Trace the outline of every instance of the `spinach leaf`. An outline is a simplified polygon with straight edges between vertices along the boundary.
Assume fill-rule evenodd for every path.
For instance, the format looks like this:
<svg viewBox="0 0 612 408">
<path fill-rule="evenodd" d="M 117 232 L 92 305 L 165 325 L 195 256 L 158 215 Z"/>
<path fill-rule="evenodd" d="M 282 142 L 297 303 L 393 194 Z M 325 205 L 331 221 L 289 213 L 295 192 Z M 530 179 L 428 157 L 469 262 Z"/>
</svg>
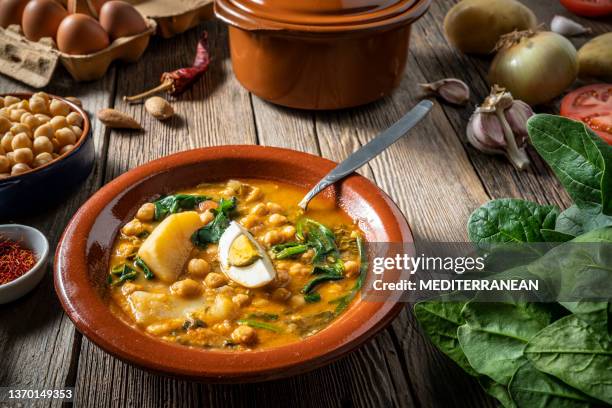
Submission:
<svg viewBox="0 0 612 408">
<path fill-rule="evenodd" d="M 512 378 L 508 387 L 512 398 L 519 407 L 542 408 L 552 407 L 565 408 L 587 408 L 592 406 L 593 400 L 579 391 L 574 389 L 556 378 L 545 373 L 539 371 L 530 363 L 528 362 L 519 368 Z"/>
<path fill-rule="evenodd" d="M 266 321 L 275 321 L 279 318 L 278 314 L 267 313 L 263 312 L 256 312 L 248 315 L 248 319 L 258 319 Z"/>
<path fill-rule="evenodd" d="M 144 277 L 148 280 L 154 279 L 154 275 L 150 269 L 146 264 L 140 257 L 136 257 L 134 261 L 135 265 L 139 267 L 143 270 Z"/>
<path fill-rule="evenodd" d="M 360 264 L 359 275 L 351 291 L 347 294 L 331 301 L 330 303 L 336 303 L 337 305 L 335 310 L 335 314 L 339 314 L 346 309 L 350 303 L 356 296 L 362 288 L 365 281 L 369 265 L 367 252 L 364 241 L 361 237 L 357 237 L 356 242 L 360 259 Z"/>
<path fill-rule="evenodd" d="M 314 292 L 312 293 L 311 293 L 304 295 L 304 300 L 308 303 L 315 303 L 320 301 L 321 299 L 321 297 L 319 293 Z"/>
<path fill-rule="evenodd" d="M 195 208 L 197 204 L 198 204 L 209 199 L 208 197 L 200 195 L 177 194 L 173 195 L 167 196 L 154 202 L 155 208 L 155 214 L 154 219 L 157 221 L 161 221 L 169 215 L 185 210 L 191 210 Z"/>
<path fill-rule="evenodd" d="M 132 281 L 136 279 L 137 275 L 137 271 L 126 264 L 121 264 L 113 267 L 108 278 L 108 283 L 114 286 L 119 286 L 128 281 Z"/>
<path fill-rule="evenodd" d="M 527 123 L 528 132 L 533 146 L 550 166 L 566 189 L 578 207 L 582 209 L 600 208 L 603 214 L 612 215 L 612 148 L 597 136 L 586 124 L 558 116 L 545 114 L 539 114 L 530 118 Z"/>
<path fill-rule="evenodd" d="M 470 365 L 462 349 L 461 349 L 457 335 L 458 328 L 466 322 L 461 315 L 461 311 L 466 302 L 453 302 L 442 300 L 433 300 L 416 303 L 414 307 L 414 313 L 421 326 L 434 344 L 445 354 L 469 374 L 473 376 L 479 375 Z"/>
<path fill-rule="evenodd" d="M 560 319 L 542 330 L 530 340 L 525 349 L 525 355 L 532 363 L 536 369 L 556 377 L 565 383 L 594 398 L 612 405 L 612 350 L 610 343 L 606 341 L 603 333 L 598 332 L 578 317 L 573 314 Z"/>
<path fill-rule="evenodd" d="M 477 379 L 483 389 L 490 395 L 497 399 L 500 403 L 502 407 L 507 408 L 517 408 L 517 404 L 513 400 L 511 396 L 507 386 L 496 382 L 485 376 L 481 376 Z"/>
<path fill-rule="evenodd" d="M 556 231 L 570 235 L 577 236 L 593 230 L 605 227 L 612 226 L 612 216 L 603 214 L 600 207 L 585 209 L 580 209 L 577 205 L 573 205 L 561 213 L 557 219 L 555 229 Z"/>
<path fill-rule="evenodd" d="M 575 236 L 558 230 L 544 229 L 540 231 L 545 242 L 554 243 L 561 243 L 569 241 L 575 238 Z"/>
<path fill-rule="evenodd" d="M 250 327 L 263 329 L 274 332 L 274 333 L 278 333 L 282 331 L 279 327 L 271 324 L 251 319 L 240 319 L 236 322 L 243 325 L 251 326 Z"/>
<path fill-rule="evenodd" d="M 272 247 L 272 250 L 275 254 L 275 259 L 284 259 L 299 255 L 307 251 L 310 247 L 309 245 L 295 242 L 290 243 L 279 244 Z"/>
<path fill-rule="evenodd" d="M 300 241 L 304 242 L 312 248 L 314 249 L 315 253 L 313 260 L 314 264 L 324 262 L 327 256 L 338 257 L 338 250 L 335 241 L 335 234 L 328 228 L 322 224 L 315 221 L 309 218 L 304 217 L 299 220 L 296 226 L 296 236 Z"/>
<path fill-rule="evenodd" d="M 237 198 L 233 197 L 229 200 L 222 198 L 219 202 L 217 208 L 211 210 L 216 217 L 208 224 L 198 230 L 193 234 L 192 239 L 193 243 L 198 246 L 203 247 L 210 243 L 214 243 L 218 242 L 221 236 L 230 224 L 230 213 L 236 208 L 237 202 Z"/>
<path fill-rule="evenodd" d="M 466 323 L 458 328 L 458 335 L 459 343 L 470 364 L 478 373 L 486 375 L 501 384 L 507 385 L 514 373 L 526 360 L 523 356 L 523 350 L 528 341 L 551 322 L 550 312 L 541 304 L 522 302 L 504 302 L 490 303 L 469 301 L 462 310 L 462 315 Z"/>
<path fill-rule="evenodd" d="M 540 205 L 533 202 L 517 199 L 506 199 L 491 200 L 473 212 L 468 221 L 468 234 L 471 241 L 478 244 L 507 243 L 544 242 L 542 230 L 554 229 L 556 219 L 559 213 L 558 207 L 548 205 Z"/>
<path fill-rule="evenodd" d="M 329 281 L 334 281 L 344 279 L 343 275 L 339 275 L 335 273 L 332 274 L 328 273 L 324 273 L 318 275 L 306 284 L 302 290 L 302 293 L 306 295 L 312 292 L 316 286 L 324 282 Z"/>
</svg>

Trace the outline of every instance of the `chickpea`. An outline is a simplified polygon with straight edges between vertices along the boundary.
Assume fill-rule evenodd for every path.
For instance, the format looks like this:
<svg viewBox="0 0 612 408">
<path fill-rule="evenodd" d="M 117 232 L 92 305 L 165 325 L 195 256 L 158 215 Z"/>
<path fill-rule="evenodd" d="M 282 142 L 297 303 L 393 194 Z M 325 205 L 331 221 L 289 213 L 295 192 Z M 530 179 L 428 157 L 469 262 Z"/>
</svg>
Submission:
<svg viewBox="0 0 612 408">
<path fill-rule="evenodd" d="M 27 164 L 21 163 L 16 163 L 12 168 L 11 172 L 11 176 L 19 175 L 28 171 L 32 169 Z"/>
<path fill-rule="evenodd" d="M 292 276 L 305 276 L 311 273 L 311 267 L 297 263 L 294 263 L 289 269 L 288 273 Z"/>
<path fill-rule="evenodd" d="M 62 147 L 58 141 L 54 136 L 51 140 L 52 143 L 54 147 L 54 151 L 59 151 Z M 59 154 L 58 155 L 59 157 Z"/>
<path fill-rule="evenodd" d="M 60 100 L 56 99 L 52 99 L 50 103 L 49 108 L 50 113 L 54 116 L 67 116 L 70 112 L 70 106 L 64 102 Z"/>
<path fill-rule="evenodd" d="M 66 117 L 67 123 L 73 126 L 82 126 L 83 122 L 83 118 L 79 113 L 75 112 L 70 112 Z"/>
<path fill-rule="evenodd" d="M 183 297 L 193 297 L 198 295 L 201 293 L 202 289 L 201 285 L 193 279 L 185 279 L 176 282 L 171 285 L 170 288 L 171 293 Z"/>
<path fill-rule="evenodd" d="M 286 271 L 281 270 L 277 270 L 277 274 L 273 281 L 270 284 L 271 286 L 276 288 L 285 287 L 290 283 L 291 279 L 288 272 Z"/>
<path fill-rule="evenodd" d="M 74 132 L 77 137 L 77 141 L 83 133 L 83 129 L 81 127 L 77 126 L 71 126 L 72 131 Z"/>
<path fill-rule="evenodd" d="M 283 211 L 283 209 L 279 204 L 271 202 L 267 202 L 266 205 L 270 213 L 282 213 Z"/>
<path fill-rule="evenodd" d="M 187 266 L 187 270 L 189 274 L 196 276 L 204 276 L 209 273 L 211 268 L 209 263 L 205 259 L 194 258 L 189 261 Z"/>
<path fill-rule="evenodd" d="M 16 163 L 14 159 L 14 152 L 10 152 L 6 153 L 6 156 L 9 161 L 11 167 L 12 166 L 16 164 Z"/>
<path fill-rule="evenodd" d="M 224 322 L 218 323 L 212 326 L 212 330 L 222 335 L 229 335 L 232 331 L 232 327 L 233 329 L 231 322 L 227 320 L 222 321 Z"/>
<path fill-rule="evenodd" d="M 18 109 L 29 110 L 29 104 L 28 100 L 20 100 L 20 102 L 16 104 L 16 106 Z"/>
<path fill-rule="evenodd" d="M 284 288 L 276 288 L 272 293 L 272 299 L 281 302 L 287 301 L 291 296 L 291 292 L 288 290 Z"/>
<path fill-rule="evenodd" d="M 278 231 L 274 230 L 273 230 L 266 232 L 263 237 L 263 243 L 269 247 L 274 245 L 280 243 L 283 239 L 281 235 Z"/>
<path fill-rule="evenodd" d="M 136 216 L 140 221 L 152 221 L 155 217 L 155 204 L 151 203 L 144 203 L 138 210 Z"/>
<path fill-rule="evenodd" d="M 4 98 L 4 106 L 7 107 L 11 106 L 11 105 L 19 103 L 21 100 L 22 99 L 9 95 Z"/>
<path fill-rule="evenodd" d="M 245 203 L 250 203 L 258 200 L 262 197 L 262 193 L 261 189 L 257 187 L 253 187 L 245 199 Z"/>
<path fill-rule="evenodd" d="M 46 164 L 52 161 L 53 159 L 52 155 L 48 152 L 44 152 L 39 154 L 35 157 L 33 162 L 32 165 L 36 168 Z"/>
<path fill-rule="evenodd" d="M 311 262 L 314 257 L 315 253 L 313 249 L 309 249 L 300 256 L 301 260 L 307 263 Z"/>
<path fill-rule="evenodd" d="M 6 132 L 0 141 L 0 146 L 2 146 L 3 150 L 7 153 L 12 151 L 12 141 L 14 137 L 14 136 L 11 132 Z"/>
<path fill-rule="evenodd" d="M 13 125 L 10 129 L 10 130 L 13 135 L 17 135 L 21 133 L 25 133 L 29 138 L 32 133 L 30 127 L 22 123 L 18 123 Z"/>
<path fill-rule="evenodd" d="M 250 214 L 252 214 L 258 216 L 263 216 L 267 214 L 268 212 L 268 210 L 265 204 L 261 203 L 260 203 L 256 205 L 250 210 Z"/>
<path fill-rule="evenodd" d="M 290 306 L 294 309 L 300 308 L 301 307 L 306 303 L 304 297 L 301 295 L 295 295 L 291 297 L 289 301 Z"/>
<path fill-rule="evenodd" d="M 252 228 L 257 225 L 261 223 L 261 221 L 259 217 L 253 214 L 249 214 L 240 220 L 240 224 L 241 224 L 248 229 Z"/>
<path fill-rule="evenodd" d="M 41 124 L 45 124 L 49 122 L 50 122 L 51 119 L 52 118 L 45 114 L 35 114 L 35 117 L 38 119 Z"/>
<path fill-rule="evenodd" d="M 358 262 L 352 261 L 347 261 L 345 262 L 344 263 L 344 271 L 346 276 L 349 277 L 354 277 L 358 275 L 360 271 L 360 265 Z"/>
<path fill-rule="evenodd" d="M 203 224 L 205 224 L 205 225 L 209 223 L 213 220 L 215 216 L 212 212 L 212 211 L 209 210 L 205 212 L 201 214 L 200 213 L 200 218 Z"/>
<path fill-rule="evenodd" d="M 295 236 L 296 232 L 296 228 L 291 225 L 289 225 L 282 228 L 281 229 L 280 233 L 281 233 L 285 240 L 292 240 Z"/>
<path fill-rule="evenodd" d="M 26 110 L 16 108 L 18 109 L 11 109 L 9 115 L 10 120 L 13 122 L 19 122 L 21 117 L 25 112 L 26 114 Z"/>
<path fill-rule="evenodd" d="M 250 303 L 250 299 L 251 300 L 249 296 L 245 294 L 236 294 L 236 295 L 232 297 L 232 300 L 237 306 L 242 307 L 246 306 Z"/>
<path fill-rule="evenodd" d="M 268 223 L 273 226 L 280 226 L 284 224 L 288 221 L 286 217 L 277 213 L 272 213 L 268 218 Z"/>
<path fill-rule="evenodd" d="M 42 99 L 47 103 L 49 103 L 50 99 L 50 96 L 45 92 L 44 92 L 41 91 L 34 94 L 33 97 L 41 98 Z"/>
<path fill-rule="evenodd" d="M 121 228 L 122 233 L 128 236 L 136 236 L 145 231 L 144 226 L 139 220 L 135 219 L 133 219 L 133 220 L 129 222 Z"/>
<path fill-rule="evenodd" d="M 32 148 L 32 142 L 31 140 L 26 133 L 20 133 L 16 135 L 12 138 L 11 145 L 13 151 L 20 148 Z"/>
<path fill-rule="evenodd" d="M 227 281 L 226 276 L 220 273 L 213 272 L 208 274 L 204 280 L 205 284 L 210 288 L 217 288 L 224 285 Z"/>
<path fill-rule="evenodd" d="M 54 131 L 67 127 L 68 125 L 66 118 L 63 116 L 54 116 L 54 117 L 50 119 L 49 123 Z"/>
<path fill-rule="evenodd" d="M 76 142 L 76 136 L 73 131 L 69 128 L 63 128 L 55 131 L 54 135 L 60 145 L 63 146 L 73 144 Z"/>
<path fill-rule="evenodd" d="M 143 289 L 141 285 L 136 284 L 132 282 L 126 282 L 121 286 L 121 291 L 124 296 L 128 296 L 136 291 L 142 290 Z"/>
<path fill-rule="evenodd" d="M 246 345 L 250 345 L 254 344 L 257 340 L 257 334 L 254 328 L 244 325 L 238 327 L 232 332 L 231 337 L 234 342 Z"/>
<path fill-rule="evenodd" d="M 4 155 L 0 155 L 0 173 L 7 173 L 10 169 L 10 162 L 8 158 Z"/>
<path fill-rule="evenodd" d="M 229 180 L 226 185 L 226 187 L 225 192 L 229 194 L 229 195 L 236 194 L 240 194 L 242 189 L 243 185 L 240 181 L 234 180 Z"/>
<path fill-rule="evenodd" d="M 28 127 L 29 129 L 34 130 L 40 126 L 40 122 L 35 116 L 30 113 L 24 113 L 21 118 L 21 123 Z"/>
<path fill-rule="evenodd" d="M 54 147 L 51 141 L 48 137 L 44 136 L 40 136 L 42 137 L 36 137 L 33 142 L 33 149 L 35 154 L 37 155 L 44 152 L 51 153 L 53 153 Z"/>
<path fill-rule="evenodd" d="M 69 144 L 62 147 L 59 152 L 60 155 L 63 155 L 69 152 L 74 149 L 74 145 L 70 144 Z"/>
<path fill-rule="evenodd" d="M 43 98 L 36 96 L 32 96 L 29 103 L 30 111 L 35 114 L 45 114 L 49 113 L 47 103 Z"/>
<path fill-rule="evenodd" d="M 20 163 L 30 164 L 33 160 L 34 156 L 32 150 L 29 148 L 21 148 L 14 150 L 14 158 L 15 162 Z"/>
<path fill-rule="evenodd" d="M 0 133 L 4 133 L 8 131 L 11 127 L 12 125 L 11 121 L 7 118 L 3 116 L 0 116 Z"/>
</svg>

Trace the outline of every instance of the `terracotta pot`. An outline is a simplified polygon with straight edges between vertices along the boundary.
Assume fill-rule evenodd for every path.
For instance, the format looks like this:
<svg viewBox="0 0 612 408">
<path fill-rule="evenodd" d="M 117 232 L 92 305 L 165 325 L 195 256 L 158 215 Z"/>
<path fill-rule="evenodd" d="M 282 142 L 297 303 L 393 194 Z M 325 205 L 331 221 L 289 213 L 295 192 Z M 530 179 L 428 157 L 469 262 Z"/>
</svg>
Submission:
<svg viewBox="0 0 612 408">
<path fill-rule="evenodd" d="M 257 0 L 216 0 L 214 13 L 229 25 L 230 50 L 234 73 L 243 86 L 261 98 L 280 105 L 305 109 L 335 109 L 351 107 L 374 101 L 390 93 L 402 79 L 407 58 L 411 24 L 427 11 L 431 0 Z"/>
<path fill-rule="evenodd" d="M 105 186 L 80 208 L 64 232 L 55 257 L 55 287 L 64 309 L 79 331 L 104 350 L 121 359 L 154 371 L 203 381 L 230 382 L 264 380 L 289 376 L 319 367 L 336 359 L 364 342 L 388 324 L 403 307 L 395 301 L 373 302 L 358 299 L 329 326 L 318 333 L 299 342 L 270 349 L 237 352 L 187 347 L 163 341 L 149 336 L 110 313 L 108 307 L 107 279 L 110 250 L 120 226 L 132 218 L 140 205 L 155 197 L 207 181 L 218 181 L 230 178 L 256 178 L 282 181 L 306 188 L 310 187 L 335 166 L 333 162 L 312 155 L 284 149 L 254 146 L 224 146 L 188 151 L 157 160 L 127 172 Z M 327 200 L 334 200 L 353 218 L 358 221 L 369 242 L 412 242 L 411 232 L 403 216 L 387 195 L 366 179 L 358 175 L 353 175 L 323 193 Z"/>
</svg>

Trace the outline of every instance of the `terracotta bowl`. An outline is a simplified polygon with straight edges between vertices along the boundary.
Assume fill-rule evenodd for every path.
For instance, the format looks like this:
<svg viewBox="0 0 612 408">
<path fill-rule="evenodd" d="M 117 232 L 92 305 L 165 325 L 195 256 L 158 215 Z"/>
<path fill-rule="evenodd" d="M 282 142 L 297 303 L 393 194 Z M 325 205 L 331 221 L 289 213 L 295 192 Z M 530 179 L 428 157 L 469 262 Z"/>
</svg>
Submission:
<svg viewBox="0 0 612 408">
<path fill-rule="evenodd" d="M 401 311 L 402 305 L 394 301 L 372 302 L 358 299 L 329 326 L 318 333 L 299 342 L 271 349 L 237 352 L 199 349 L 161 341 L 127 324 L 109 312 L 106 284 L 110 250 L 120 226 L 132 218 L 140 205 L 161 194 L 166 194 L 207 181 L 221 181 L 230 178 L 256 178 L 280 181 L 307 188 L 313 185 L 335 166 L 333 162 L 312 155 L 285 149 L 254 146 L 224 146 L 187 151 L 154 161 L 129 171 L 105 186 L 85 203 L 70 222 L 61 239 L 55 258 L 55 287 L 64 309 L 79 331 L 105 351 L 125 361 L 158 372 L 207 382 L 237 382 L 266 380 L 289 376 L 325 365 L 359 346 L 388 324 Z M 326 199 L 334 201 L 360 224 L 368 242 L 413 242 L 410 229 L 402 214 L 387 195 L 364 177 L 353 175 L 323 193 Z"/>
<path fill-rule="evenodd" d="M 75 104 L 61 97 L 48 95 L 52 98 L 62 100 L 83 117 L 83 132 L 73 149 L 60 157 L 40 167 L 18 175 L 0 179 L 0 220 L 25 213 L 35 209 L 39 212 L 63 199 L 87 178 L 93 167 L 95 156 L 94 141 L 90 134 L 90 121 L 86 112 Z M 32 97 L 32 93 L 13 93 L 0 95 L 5 96 L 10 95 L 24 99 Z"/>
</svg>

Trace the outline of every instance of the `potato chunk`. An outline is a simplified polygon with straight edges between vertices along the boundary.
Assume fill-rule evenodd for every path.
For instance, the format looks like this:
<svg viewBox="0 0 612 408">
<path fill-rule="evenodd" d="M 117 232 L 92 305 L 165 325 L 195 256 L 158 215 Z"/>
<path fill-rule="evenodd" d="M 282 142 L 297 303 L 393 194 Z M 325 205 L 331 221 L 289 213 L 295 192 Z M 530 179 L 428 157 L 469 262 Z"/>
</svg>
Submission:
<svg viewBox="0 0 612 408">
<path fill-rule="evenodd" d="M 189 257 L 193 247 L 191 237 L 194 232 L 203 226 L 203 224 L 197 212 L 193 211 L 189 211 L 170 215 L 161 222 L 146 239 L 138 251 L 138 255 L 146 264 L 150 268 L 157 278 L 166 283 L 172 283 L 176 281 Z"/>
</svg>

